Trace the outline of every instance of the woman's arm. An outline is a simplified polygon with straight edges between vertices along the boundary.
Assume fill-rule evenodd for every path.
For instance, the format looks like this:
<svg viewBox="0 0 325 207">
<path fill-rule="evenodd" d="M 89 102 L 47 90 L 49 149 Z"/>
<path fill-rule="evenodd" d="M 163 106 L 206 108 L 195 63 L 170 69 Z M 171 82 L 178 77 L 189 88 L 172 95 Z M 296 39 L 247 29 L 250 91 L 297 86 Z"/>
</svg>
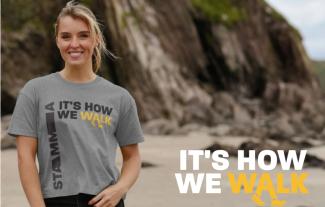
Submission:
<svg viewBox="0 0 325 207">
<path fill-rule="evenodd" d="M 141 159 L 138 147 L 138 144 L 132 144 L 134 145 L 129 145 L 122 147 L 121 146 L 121 150 L 123 158 L 123 163 L 121 171 L 121 175 L 118 180 L 116 184 L 125 189 L 125 192 L 127 192 L 135 182 L 139 175 L 141 167 Z"/>
<path fill-rule="evenodd" d="M 98 207 L 107 206 L 110 204 L 113 206 L 115 206 L 126 192 L 130 189 L 135 182 L 139 175 L 141 167 L 141 159 L 138 147 L 138 144 L 131 144 L 133 145 L 128 145 L 121 148 L 123 159 L 123 163 L 120 177 L 115 185 L 110 186 L 94 197 L 89 203 L 89 205 L 93 205 L 95 203 L 94 207 Z"/>
<path fill-rule="evenodd" d="M 39 177 L 35 160 L 37 149 L 37 139 L 33 138 L 34 137 L 17 136 L 16 141 L 17 145 L 18 163 L 19 173 L 21 182 L 25 193 L 31 207 L 45 207 L 45 205 L 42 194 L 40 184 Z"/>
</svg>

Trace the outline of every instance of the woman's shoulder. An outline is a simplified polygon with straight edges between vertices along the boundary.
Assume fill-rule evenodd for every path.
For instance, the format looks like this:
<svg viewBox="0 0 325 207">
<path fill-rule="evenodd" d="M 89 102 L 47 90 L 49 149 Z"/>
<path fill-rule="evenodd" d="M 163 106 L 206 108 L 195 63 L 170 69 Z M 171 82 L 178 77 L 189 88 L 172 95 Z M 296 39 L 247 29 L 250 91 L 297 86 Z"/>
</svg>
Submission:
<svg viewBox="0 0 325 207">
<path fill-rule="evenodd" d="M 107 88 L 106 87 L 105 91 L 109 91 L 109 92 L 114 94 L 119 97 L 120 103 L 121 105 L 126 107 L 131 105 L 135 103 L 134 97 L 131 94 L 127 89 L 122 86 L 116 84 L 104 78 L 103 79 L 105 80 L 105 84 Z"/>
<path fill-rule="evenodd" d="M 127 89 L 122 86 L 119 85 L 114 83 L 109 80 L 105 79 L 106 78 L 101 77 L 103 80 L 103 84 L 105 85 L 106 89 L 110 90 L 112 92 L 118 93 L 122 95 L 123 96 L 131 96 L 131 95 Z"/>
<path fill-rule="evenodd" d="M 49 73 L 51 74 L 39 75 L 30 79 L 25 83 L 24 87 L 34 87 L 42 84 L 46 84 L 48 80 L 49 81 L 52 78 L 53 74 L 54 73 Z"/>
<path fill-rule="evenodd" d="M 37 93 L 38 88 L 41 88 L 48 84 L 50 79 L 51 79 L 52 74 L 48 74 L 44 75 L 40 75 L 32 78 L 27 81 L 20 90 L 19 93 L 21 93 L 30 97 L 35 97 Z"/>
</svg>

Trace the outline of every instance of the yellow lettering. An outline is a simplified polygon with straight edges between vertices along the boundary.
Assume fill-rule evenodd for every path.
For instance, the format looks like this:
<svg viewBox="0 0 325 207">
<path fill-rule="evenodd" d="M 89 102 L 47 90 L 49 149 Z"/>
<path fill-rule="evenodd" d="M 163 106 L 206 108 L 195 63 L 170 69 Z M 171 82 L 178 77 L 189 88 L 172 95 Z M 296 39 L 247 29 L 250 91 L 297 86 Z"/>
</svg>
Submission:
<svg viewBox="0 0 325 207">
<path fill-rule="evenodd" d="M 111 124 L 111 117 L 102 114 L 98 114 L 93 112 L 89 112 L 85 111 L 86 112 L 80 112 L 80 116 L 82 120 L 85 120 L 90 121 L 93 126 L 96 127 L 102 128 L 104 126 L 101 124 L 107 124 L 109 127 Z"/>
<path fill-rule="evenodd" d="M 81 119 L 84 120 L 89 120 L 89 122 L 92 118 L 93 113 L 90 113 L 86 111 L 87 112 L 80 112 Z"/>
<path fill-rule="evenodd" d="M 293 193 L 297 193 L 299 188 L 300 192 L 305 194 L 309 193 L 307 188 L 304 186 L 304 182 L 308 175 L 308 173 L 301 173 L 298 177 L 298 174 L 296 173 L 292 173 L 291 176 L 292 187 L 292 191 Z"/>
<path fill-rule="evenodd" d="M 240 173 L 236 182 L 235 178 L 235 175 L 232 173 L 228 173 L 229 180 L 231 188 L 233 193 L 240 193 L 241 188 L 243 185 L 245 193 L 252 193 L 253 191 L 254 185 L 256 178 L 256 173 L 252 173 L 250 176 L 249 182 L 248 180 L 245 173 Z"/>
<path fill-rule="evenodd" d="M 111 124 L 111 117 L 107 116 L 105 116 L 105 122 L 103 123 L 106 123 L 109 127 Z"/>
<path fill-rule="evenodd" d="M 102 123 L 101 125 L 100 120 L 98 114 L 95 113 L 93 116 L 93 118 L 91 122 L 94 127 L 96 127 L 95 122 L 97 122 L 98 127 L 101 128 L 102 128 Z"/>
<path fill-rule="evenodd" d="M 257 179 L 257 174 L 252 172 L 249 176 L 244 173 L 240 173 L 238 176 L 237 181 L 234 173 L 228 173 L 229 182 L 231 187 L 232 192 L 238 194 L 243 187 L 245 193 L 253 193 L 251 198 L 254 203 L 258 206 L 265 206 L 265 202 L 261 199 L 263 191 L 269 193 L 271 200 L 271 207 L 282 207 L 287 202 L 284 200 L 279 200 L 276 194 L 300 193 L 298 192 L 306 194 L 309 193 L 307 188 L 305 187 L 304 182 L 309 174 L 305 173 L 300 173 L 302 174 L 292 173 L 290 174 L 291 178 L 291 188 L 284 185 L 284 173 L 276 173 L 276 187 L 273 183 L 271 177 L 269 173 L 262 173 L 259 179 Z M 255 181 L 258 181 L 255 193 L 253 192 Z"/>
<path fill-rule="evenodd" d="M 277 199 L 277 195 L 270 176 L 269 173 L 264 173 L 262 174 L 257 187 L 255 195 L 252 196 L 252 200 L 258 205 L 260 206 L 264 206 L 264 202 L 261 199 L 261 198 L 263 191 L 268 191 L 272 201 L 271 200 L 271 205 L 275 207 L 279 207 L 283 206 L 286 202 L 286 201 Z"/>
<path fill-rule="evenodd" d="M 285 194 L 290 193 L 290 189 L 288 187 L 284 187 L 284 184 L 283 173 L 277 173 L 277 193 L 280 194 Z"/>
</svg>

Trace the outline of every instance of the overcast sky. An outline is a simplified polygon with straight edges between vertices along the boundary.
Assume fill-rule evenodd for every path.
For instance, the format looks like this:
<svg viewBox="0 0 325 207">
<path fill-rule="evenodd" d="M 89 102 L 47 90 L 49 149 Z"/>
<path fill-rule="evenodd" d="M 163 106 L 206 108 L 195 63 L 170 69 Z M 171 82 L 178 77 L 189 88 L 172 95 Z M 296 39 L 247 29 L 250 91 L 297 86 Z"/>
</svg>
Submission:
<svg viewBox="0 0 325 207">
<path fill-rule="evenodd" d="M 325 60 L 325 0 L 266 0 L 267 2 L 283 15 L 285 16 L 290 23 L 298 29 L 304 38 L 303 42 L 306 49 L 309 55 L 312 59 Z"/>
</svg>

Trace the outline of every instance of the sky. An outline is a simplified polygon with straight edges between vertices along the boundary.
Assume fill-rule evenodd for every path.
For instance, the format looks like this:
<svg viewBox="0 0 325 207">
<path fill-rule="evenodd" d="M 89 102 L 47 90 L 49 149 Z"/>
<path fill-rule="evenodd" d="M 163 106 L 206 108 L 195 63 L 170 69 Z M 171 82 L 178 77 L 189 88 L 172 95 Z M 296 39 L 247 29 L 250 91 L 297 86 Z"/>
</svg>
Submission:
<svg viewBox="0 0 325 207">
<path fill-rule="evenodd" d="M 299 30 L 303 38 L 303 43 L 307 52 L 311 59 L 318 60 L 325 60 L 325 0 L 266 0 L 269 4 L 284 16 L 293 26 Z"/>
</svg>

